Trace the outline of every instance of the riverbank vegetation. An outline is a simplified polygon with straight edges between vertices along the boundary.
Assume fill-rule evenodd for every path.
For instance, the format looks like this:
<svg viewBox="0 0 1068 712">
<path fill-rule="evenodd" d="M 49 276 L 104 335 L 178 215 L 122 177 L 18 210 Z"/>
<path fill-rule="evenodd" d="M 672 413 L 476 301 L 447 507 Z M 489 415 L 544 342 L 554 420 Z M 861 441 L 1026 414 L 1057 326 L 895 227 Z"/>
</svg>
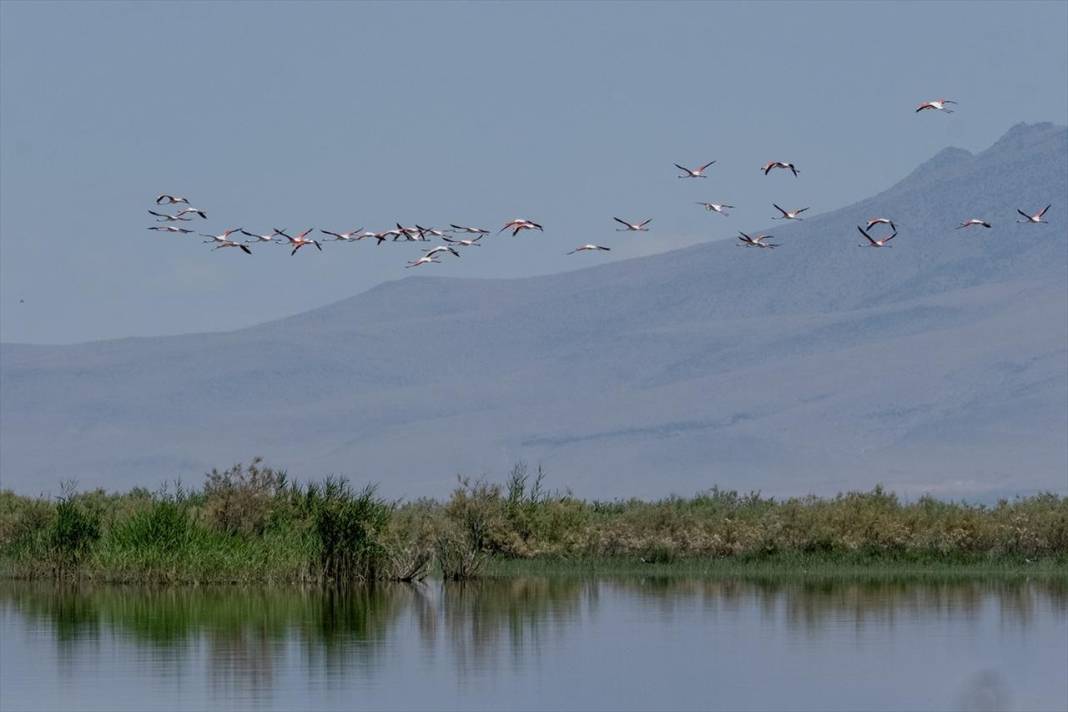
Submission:
<svg viewBox="0 0 1068 712">
<path fill-rule="evenodd" d="M 697 575 L 735 575 L 747 569 L 767 573 L 840 572 L 844 566 L 873 571 L 929 570 L 1063 572 L 1068 560 L 1068 497 L 1045 494 L 984 506 L 924 497 L 908 504 L 881 488 L 826 498 L 807 497 L 782 500 L 714 488 L 687 499 L 590 501 L 546 489 L 543 474 L 517 464 L 503 484 L 462 478 L 448 500 L 386 501 L 371 487 L 359 489 L 338 478 L 304 485 L 258 461 L 210 473 L 197 490 L 174 486 L 153 492 L 140 488 L 125 493 L 79 492 L 69 485 L 59 498 L 31 498 L 0 491 L 0 569 L 5 575 L 26 578 L 86 578 L 103 581 L 154 582 L 328 582 L 420 579 L 432 573 L 448 579 L 511 575 L 518 572 L 679 571 Z"/>
</svg>

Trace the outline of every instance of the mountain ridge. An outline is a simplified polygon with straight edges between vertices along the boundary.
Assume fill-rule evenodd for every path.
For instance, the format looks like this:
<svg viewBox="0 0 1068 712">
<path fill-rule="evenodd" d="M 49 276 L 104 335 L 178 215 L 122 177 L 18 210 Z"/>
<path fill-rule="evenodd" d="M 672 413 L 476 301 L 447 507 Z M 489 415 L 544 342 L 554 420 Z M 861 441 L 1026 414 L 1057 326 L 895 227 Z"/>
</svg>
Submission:
<svg viewBox="0 0 1068 712">
<path fill-rule="evenodd" d="M 50 485 L 79 472 L 83 484 L 150 484 L 261 454 L 301 477 L 336 473 L 381 481 L 385 493 L 440 494 L 455 472 L 500 472 L 517 458 L 546 464 L 556 482 L 582 494 L 655 496 L 718 484 L 792 494 L 884 484 L 951 493 L 1067 488 L 1064 430 L 1068 425 L 1068 382 L 1063 365 L 1068 349 L 1068 129 L 1047 124 L 1017 125 L 989 148 L 974 154 L 943 151 L 886 190 L 862 201 L 775 230 L 780 250 L 736 249 L 729 239 L 557 274 L 511 279 L 412 277 L 389 282 L 308 312 L 231 331 L 47 346 L 0 344 L 3 486 Z M 877 214 L 893 217 L 901 229 L 893 249 L 858 249 L 857 223 Z M 1015 224 L 1015 209 L 1037 199 L 1054 203 L 1049 227 Z M 992 231 L 953 229 L 974 212 L 995 221 Z"/>
</svg>

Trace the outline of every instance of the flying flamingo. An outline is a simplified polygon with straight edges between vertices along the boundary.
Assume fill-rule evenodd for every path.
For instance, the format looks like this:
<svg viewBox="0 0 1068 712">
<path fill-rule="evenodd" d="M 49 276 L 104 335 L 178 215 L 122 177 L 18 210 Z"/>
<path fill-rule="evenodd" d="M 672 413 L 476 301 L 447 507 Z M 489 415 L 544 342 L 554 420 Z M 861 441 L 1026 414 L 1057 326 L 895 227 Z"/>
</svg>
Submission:
<svg viewBox="0 0 1068 712">
<path fill-rule="evenodd" d="M 927 101 L 919 105 L 915 110 L 916 113 L 926 110 L 932 110 L 943 111 L 947 113 L 953 113 L 953 110 L 948 108 L 946 104 L 955 104 L 958 102 L 948 99 L 939 99 L 935 100 Z"/>
<path fill-rule="evenodd" d="M 861 227 L 857 226 L 858 231 L 867 239 L 870 244 L 866 245 L 862 244 L 857 246 L 863 247 L 868 246 L 878 248 L 886 246 L 893 247 L 886 244 L 897 235 L 896 230 L 889 236 L 877 240 L 873 238 Z"/>
<path fill-rule="evenodd" d="M 202 219 L 207 219 L 206 212 L 200 209 L 195 208 L 191 207 L 187 207 L 180 210 L 177 214 L 177 216 L 180 217 L 190 213 L 198 214 Z"/>
<path fill-rule="evenodd" d="M 750 236 L 743 232 L 739 231 L 739 235 L 738 239 L 745 244 L 737 246 L 764 248 L 772 249 L 778 246 L 777 244 L 767 243 L 763 241 L 773 237 L 770 235 L 762 235 Z"/>
<path fill-rule="evenodd" d="M 481 246 L 477 243 L 483 236 L 481 234 L 473 238 L 467 239 L 458 239 L 447 237 L 442 238 L 447 242 L 467 247 L 474 246 Z"/>
<path fill-rule="evenodd" d="M 286 238 L 293 247 L 291 252 L 291 256 L 295 255 L 299 249 L 307 245 L 315 245 L 320 252 L 322 250 L 321 245 L 318 241 L 306 238 L 315 228 L 310 228 L 295 237 L 290 236 L 283 231 L 276 229 L 276 232 Z"/>
<path fill-rule="evenodd" d="M 651 222 L 651 218 L 636 224 L 631 224 L 617 217 L 613 217 L 612 219 L 625 226 L 617 231 L 648 231 L 647 225 Z"/>
<path fill-rule="evenodd" d="M 733 209 L 735 206 L 724 204 L 718 204 L 698 201 L 697 204 L 701 205 L 708 211 L 715 212 L 725 216 L 729 215 L 728 214 L 725 209 Z"/>
<path fill-rule="evenodd" d="M 245 240 L 246 244 L 253 242 L 272 242 L 275 244 L 284 244 L 279 241 L 275 241 L 274 238 L 280 235 L 284 235 L 284 231 L 278 230 L 276 227 L 271 234 L 259 234 L 251 233 L 242 229 L 240 231 L 242 234 L 255 239 L 251 241 Z"/>
<path fill-rule="evenodd" d="M 329 235 L 333 237 L 335 241 L 350 241 L 358 238 L 355 236 L 360 233 L 363 229 L 362 227 L 347 232 L 339 233 L 319 229 L 321 233 Z"/>
<path fill-rule="evenodd" d="M 147 228 L 148 230 L 163 231 L 172 233 L 176 233 L 187 234 L 193 232 L 192 230 L 175 226 L 153 226 Z"/>
<path fill-rule="evenodd" d="M 514 231 L 512 233 L 515 237 L 520 231 L 525 230 L 536 229 L 543 232 L 542 226 L 538 224 L 528 220 L 516 218 L 504 225 L 498 232 L 510 229 Z"/>
<path fill-rule="evenodd" d="M 981 226 L 985 228 L 990 228 L 992 227 L 990 223 L 984 220 L 976 218 L 966 220 L 959 225 L 958 225 L 956 229 L 960 229 L 975 226 Z"/>
<path fill-rule="evenodd" d="M 481 228 L 464 226 L 453 224 L 450 225 L 454 232 L 461 232 L 479 235 L 486 235 L 490 234 L 490 231 Z"/>
<path fill-rule="evenodd" d="M 428 235 L 434 237 L 444 238 L 446 235 L 445 231 L 433 228 L 424 228 L 418 225 L 414 226 L 419 230 L 421 234 L 424 238 Z"/>
<path fill-rule="evenodd" d="M 713 160 L 695 169 L 690 169 L 676 163 L 674 164 L 679 170 L 684 171 L 682 175 L 676 176 L 679 178 L 706 178 L 705 171 L 717 161 Z"/>
<path fill-rule="evenodd" d="M 762 166 L 760 170 L 766 175 L 768 175 L 772 169 L 779 169 L 790 170 L 795 177 L 800 173 L 793 163 L 777 161 L 772 161 Z"/>
<path fill-rule="evenodd" d="M 611 248 L 603 246 L 592 244 L 587 244 L 579 247 L 565 254 L 569 255 L 584 251 L 610 251 Z"/>
<path fill-rule="evenodd" d="M 211 239 L 204 241 L 204 243 L 215 242 L 229 242 L 229 236 L 235 232 L 239 232 L 242 228 L 232 228 L 224 231 L 222 234 L 218 235 L 200 234 L 200 235 Z"/>
<path fill-rule="evenodd" d="M 872 217 L 867 222 L 866 229 L 869 230 L 876 225 L 881 224 L 888 224 L 892 230 L 896 232 L 896 227 L 894 223 L 891 219 L 879 217 Z"/>
<path fill-rule="evenodd" d="M 181 213 L 174 215 L 167 214 L 156 212 L 152 210 L 147 210 L 150 214 L 159 218 L 158 222 L 190 221 L 190 218 L 182 217 Z"/>
<path fill-rule="evenodd" d="M 431 263 L 440 264 L 440 261 L 435 259 L 429 255 L 425 255 L 413 261 L 411 261 L 406 265 L 406 269 L 407 268 L 417 267 L 422 265 Z"/>
<path fill-rule="evenodd" d="M 1052 204 L 1046 206 L 1043 210 L 1033 215 L 1029 215 L 1018 209 L 1017 212 L 1025 218 L 1025 220 L 1017 220 L 1018 223 L 1048 224 L 1048 221 L 1043 220 L 1044 214 L 1048 211 Z"/>
<path fill-rule="evenodd" d="M 456 251 L 456 249 L 450 246 L 438 246 L 424 251 L 424 256 L 430 257 L 443 252 L 449 252 L 458 257 L 460 257 L 460 253 Z"/>
<path fill-rule="evenodd" d="M 772 219 L 801 220 L 803 219 L 799 217 L 800 213 L 810 209 L 807 207 L 790 211 L 785 210 L 773 202 L 773 206 L 782 214 L 781 217 L 776 217 Z"/>
<path fill-rule="evenodd" d="M 233 248 L 238 248 L 247 254 L 251 255 L 252 253 L 250 249 L 247 245 L 230 240 L 222 240 L 212 249 Z"/>
<path fill-rule="evenodd" d="M 155 201 L 156 205 L 166 204 L 170 204 L 170 205 L 182 203 L 188 205 L 189 203 L 187 198 L 164 194 L 160 194 Z"/>
</svg>

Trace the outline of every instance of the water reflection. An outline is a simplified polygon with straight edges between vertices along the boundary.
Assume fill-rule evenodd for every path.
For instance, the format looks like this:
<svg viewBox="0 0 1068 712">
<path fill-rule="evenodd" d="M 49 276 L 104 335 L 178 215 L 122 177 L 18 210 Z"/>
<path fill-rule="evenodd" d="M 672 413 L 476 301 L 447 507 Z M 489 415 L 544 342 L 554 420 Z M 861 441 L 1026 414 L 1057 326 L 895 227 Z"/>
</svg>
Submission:
<svg viewBox="0 0 1068 712">
<path fill-rule="evenodd" d="M 871 637 L 891 638 L 897 626 L 986 626 L 995 642 L 1009 635 L 1023 636 L 1052 621 L 1063 630 L 1068 613 L 1068 585 L 1063 581 L 873 581 L 869 582 L 708 580 L 636 577 L 615 579 L 517 578 L 460 584 L 386 585 L 346 590 L 310 588 L 165 588 L 0 582 L 0 606 L 8 654 L 12 622 L 16 619 L 51 641 L 58 678 L 83 685 L 87 666 L 105 648 L 126 650 L 149 677 L 178 682 L 182 690 L 193 680 L 204 687 L 204 700 L 242 701 L 257 707 L 282 702 L 296 669 L 302 684 L 340 690 L 372 686 L 399 676 L 425 675 L 428 688 L 450 679 L 460 692 L 498 675 L 522 676 L 572 655 L 574 665 L 594 664 L 579 653 L 585 639 L 631 636 L 640 645 L 660 631 L 677 631 L 680 640 L 691 630 L 727 638 L 744 621 L 744 635 L 782 637 L 781 645 L 824 651 L 832 639 L 856 649 Z M 962 671 L 951 705 L 985 709 L 1005 699 L 1006 684 L 997 672 Z M 431 697 L 431 706 L 453 706 Z"/>
</svg>

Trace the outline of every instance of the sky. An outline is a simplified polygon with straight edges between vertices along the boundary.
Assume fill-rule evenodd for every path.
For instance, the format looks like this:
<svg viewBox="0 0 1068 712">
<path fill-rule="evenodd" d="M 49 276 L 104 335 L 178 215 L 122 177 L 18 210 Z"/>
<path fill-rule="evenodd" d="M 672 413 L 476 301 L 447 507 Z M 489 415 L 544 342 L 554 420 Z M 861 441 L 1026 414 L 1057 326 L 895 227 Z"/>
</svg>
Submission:
<svg viewBox="0 0 1068 712">
<path fill-rule="evenodd" d="M 1068 123 L 1068 3 L 583 3 L 579 4 L 319 3 L 0 3 L 0 341 L 54 343 L 233 329 L 305 311 L 414 274 L 497 279 L 551 273 L 668 250 L 774 225 L 769 189 L 783 208 L 811 206 L 810 215 L 835 209 L 887 188 L 947 145 L 982 151 L 1018 121 Z M 291 256 L 282 247 L 213 251 L 198 238 L 147 231 L 156 194 L 184 195 L 209 214 L 195 229 L 388 229 L 397 222 L 442 227 L 452 222 L 496 229 L 515 216 L 544 224 L 545 233 L 496 234 L 458 259 L 407 271 L 403 264 L 420 253 L 420 244 L 340 244 Z M 955 114 L 913 113 L 917 103 L 942 96 L 959 101 Z M 672 164 L 696 165 L 715 159 L 707 180 L 679 180 Z M 652 220 L 650 233 L 619 234 L 611 217 Z M 769 160 L 793 160 L 802 176 L 759 173 Z M 705 212 L 694 201 L 726 202 L 738 207 L 729 218 Z M 564 254 L 587 241 L 611 246 L 609 253 Z"/>
</svg>

